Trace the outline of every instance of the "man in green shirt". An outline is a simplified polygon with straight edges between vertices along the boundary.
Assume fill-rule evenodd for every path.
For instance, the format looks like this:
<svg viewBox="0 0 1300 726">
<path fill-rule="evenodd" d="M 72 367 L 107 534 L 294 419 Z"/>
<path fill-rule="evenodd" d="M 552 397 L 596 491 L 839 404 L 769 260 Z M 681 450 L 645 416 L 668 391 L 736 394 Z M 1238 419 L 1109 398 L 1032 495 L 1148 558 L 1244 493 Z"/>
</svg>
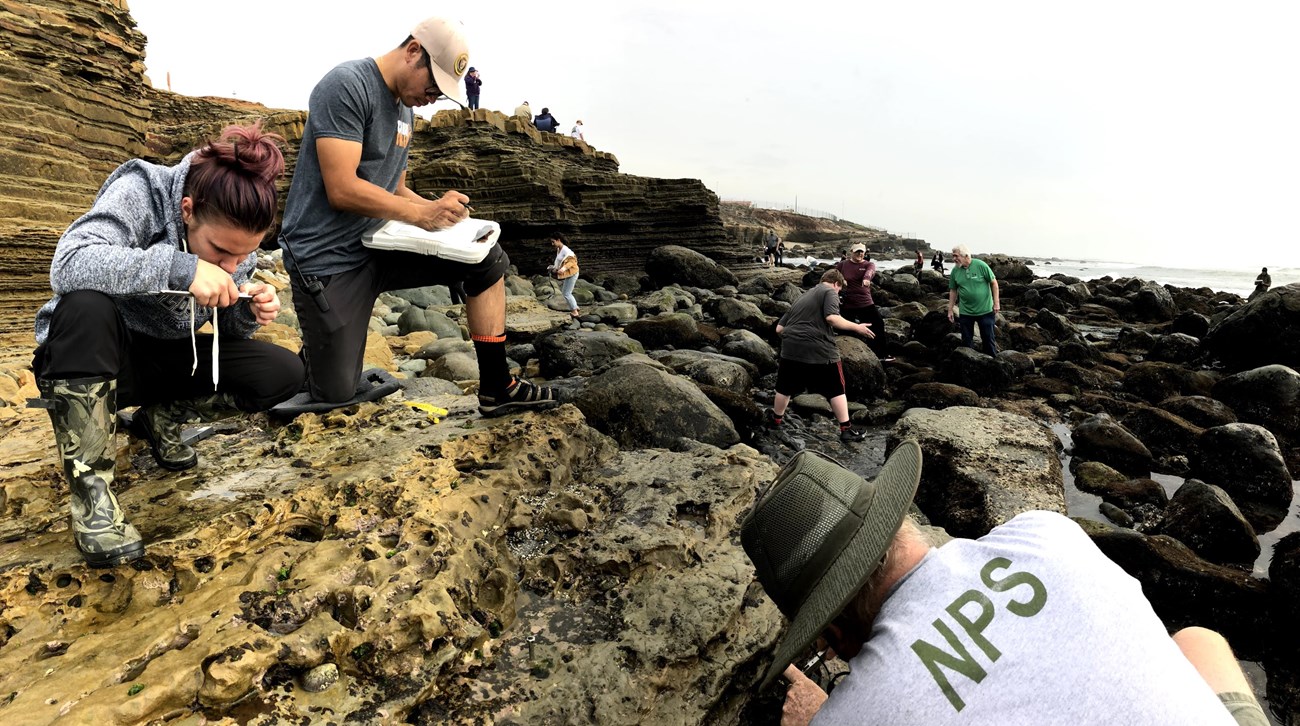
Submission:
<svg viewBox="0 0 1300 726">
<path fill-rule="evenodd" d="M 984 261 L 972 258 L 968 247 L 964 244 L 953 247 L 954 267 L 949 279 L 948 319 L 953 322 L 955 315 L 960 326 L 963 345 L 973 348 L 974 327 L 978 323 L 984 352 L 990 355 L 997 355 L 997 349 L 994 341 L 996 317 L 1000 304 L 998 283 L 992 270 Z"/>
</svg>

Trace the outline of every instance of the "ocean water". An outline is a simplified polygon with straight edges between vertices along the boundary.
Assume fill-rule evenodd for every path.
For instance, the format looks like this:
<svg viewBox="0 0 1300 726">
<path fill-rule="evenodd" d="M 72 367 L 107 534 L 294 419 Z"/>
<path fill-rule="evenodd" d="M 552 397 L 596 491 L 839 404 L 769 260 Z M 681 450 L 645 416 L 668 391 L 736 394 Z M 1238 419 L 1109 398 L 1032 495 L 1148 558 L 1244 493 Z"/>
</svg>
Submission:
<svg viewBox="0 0 1300 726">
<path fill-rule="evenodd" d="M 1037 277 L 1047 277 L 1059 273 L 1079 278 L 1085 282 L 1107 276 L 1113 278 L 1134 277 L 1159 283 L 1188 288 L 1206 287 L 1216 291 L 1235 293 L 1246 298 L 1254 289 L 1254 281 L 1261 269 L 1238 269 L 1240 265 L 1220 267 L 1190 268 L 1167 266 L 1155 266 L 1121 262 L 1052 258 L 1030 258 L 1035 263 L 1029 266 Z M 1268 267 L 1274 288 L 1300 281 L 1300 267 Z M 888 270 L 911 265 L 912 258 L 876 260 L 878 265 Z M 786 256 L 786 265 L 809 265 L 815 262 L 829 263 L 830 260 Z M 949 260 L 944 268 L 952 268 Z M 927 256 L 926 269 L 930 267 Z"/>
</svg>

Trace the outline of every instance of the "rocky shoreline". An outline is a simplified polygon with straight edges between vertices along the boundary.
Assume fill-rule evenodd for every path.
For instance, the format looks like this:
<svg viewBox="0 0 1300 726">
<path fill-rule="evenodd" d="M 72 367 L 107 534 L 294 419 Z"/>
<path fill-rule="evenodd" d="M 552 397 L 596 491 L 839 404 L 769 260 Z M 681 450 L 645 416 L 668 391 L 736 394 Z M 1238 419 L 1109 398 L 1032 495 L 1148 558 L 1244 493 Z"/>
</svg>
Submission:
<svg viewBox="0 0 1300 726">
<path fill-rule="evenodd" d="M 1068 455 L 1074 486 L 1099 497 L 1104 521 L 1080 520 L 1104 551 L 1139 579 L 1169 628 L 1199 624 L 1225 632 L 1241 658 L 1262 664 L 1268 698 L 1283 724 L 1300 715 L 1296 606 L 1300 580 L 1300 534 L 1277 541 L 1266 578 L 1252 575 L 1261 532 L 1296 527 L 1291 473 L 1300 461 L 1300 378 L 1269 331 L 1293 324 L 1300 286 L 1275 289 L 1249 305 L 1232 296 L 1126 280 L 1037 279 L 1013 259 L 991 259 L 1003 287 L 997 358 L 964 349 L 943 313 L 947 282 L 934 271 L 882 270 L 876 284 L 894 364 L 884 366 L 859 339 L 840 336 L 855 421 L 879 431 L 878 446 L 841 445 L 821 397 L 798 397 L 787 435 L 763 429 L 761 407 L 771 398 L 776 360 L 774 320 L 818 273 L 779 269 L 742 279 L 695 251 L 669 245 L 652 251 L 644 276 L 612 274 L 581 282 L 575 292 L 586 315 L 573 322 L 552 279 L 508 277 L 510 357 L 522 372 L 552 380 L 571 405 L 497 423 L 473 414 L 474 349 L 465 340 L 462 311 L 442 288 L 399 291 L 376 304 L 367 363 L 406 376 L 406 390 L 380 402 L 276 424 L 260 416 L 239 418 L 201 445 L 201 468 L 179 475 L 158 470 L 141 444 L 121 436 L 122 501 L 151 544 L 146 560 L 108 573 L 84 568 L 67 540 L 65 500 L 42 415 L 18 407 L 32 391 L 31 371 L 14 365 L 1 374 L 0 567 L 0 717 L 38 724 L 63 718 L 120 723 L 276 722 L 549 723 L 771 723 L 775 701 L 752 688 L 781 624 L 735 540 L 739 520 L 780 464 L 802 446 L 824 450 L 869 477 L 894 441 L 916 437 L 928 458 L 916 504 L 930 522 L 958 536 L 977 536 L 1027 508 L 1067 512 L 1061 460 Z M 286 316 L 263 335 L 291 348 L 298 344 L 291 301 Z M 287 278 L 271 254 L 258 276 L 284 289 Z M 1151 476 L 1187 478 L 1171 497 Z M 1069 432 L 1067 451 L 1049 425 Z"/>
</svg>

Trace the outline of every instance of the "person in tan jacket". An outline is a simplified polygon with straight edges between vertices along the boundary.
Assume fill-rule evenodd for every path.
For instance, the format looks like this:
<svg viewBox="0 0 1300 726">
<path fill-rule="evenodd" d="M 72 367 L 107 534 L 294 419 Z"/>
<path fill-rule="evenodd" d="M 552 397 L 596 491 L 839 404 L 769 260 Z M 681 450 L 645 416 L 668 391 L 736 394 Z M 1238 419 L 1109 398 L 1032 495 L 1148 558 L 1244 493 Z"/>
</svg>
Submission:
<svg viewBox="0 0 1300 726">
<path fill-rule="evenodd" d="M 576 318 L 580 317 L 581 312 L 573 293 L 578 277 L 579 269 L 576 256 L 567 245 L 567 241 L 561 233 L 555 231 L 549 239 L 552 245 L 556 250 L 556 256 L 552 265 L 548 266 L 548 273 L 561 282 L 563 295 L 570 307 L 572 317 Z"/>
</svg>

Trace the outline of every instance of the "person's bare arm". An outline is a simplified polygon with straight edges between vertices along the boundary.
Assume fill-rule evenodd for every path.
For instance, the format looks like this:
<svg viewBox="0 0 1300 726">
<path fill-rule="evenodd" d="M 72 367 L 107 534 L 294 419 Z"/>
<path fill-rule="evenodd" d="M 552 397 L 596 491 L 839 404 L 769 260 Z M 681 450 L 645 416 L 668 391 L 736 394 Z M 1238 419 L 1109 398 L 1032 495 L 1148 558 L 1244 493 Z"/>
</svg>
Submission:
<svg viewBox="0 0 1300 726">
<path fill-rule="evenodd" d="M 947 317 L 951 323 L 954 319 L 954 312 L 957 308 L 957 291 L 955 288 L 949 290 L 949 298 L 948 302 Z"/>
<path fill-rule="evenodd" d="M 864 323 L 855 323 L 848 320 L 837 314 L 833 314 L 826 317 L 827 322 L 837 329 L 855 333 L 865 336 L 869 338 L 874 338 L 875 334 L 870 330 L 870 324 Z"/>
<path fill-rule="evenodd" d="M 996 312 L 1000 311 L 1000 295 L 998 283 L 996 279 L 992 279 L 990 282 L 993 301 L 993 310 Z"/>
<path fill-rule="evenodd" d="M 334 138 L 317 139 L 317 152 L 326 193 L 331 206 L 337 210 L 374 218 L 397 220 L 427 229 L 438 229 L 450 226 L 469 216 L 465 206 L 469 198 L 459 192 L 449 191 L 436 201 L 424 199 L 406 186 L 404 172 L 396 194 L 358 177 L 357 170 L 361 159 L 362 145 L 358 142 Z"/>
</svg>

